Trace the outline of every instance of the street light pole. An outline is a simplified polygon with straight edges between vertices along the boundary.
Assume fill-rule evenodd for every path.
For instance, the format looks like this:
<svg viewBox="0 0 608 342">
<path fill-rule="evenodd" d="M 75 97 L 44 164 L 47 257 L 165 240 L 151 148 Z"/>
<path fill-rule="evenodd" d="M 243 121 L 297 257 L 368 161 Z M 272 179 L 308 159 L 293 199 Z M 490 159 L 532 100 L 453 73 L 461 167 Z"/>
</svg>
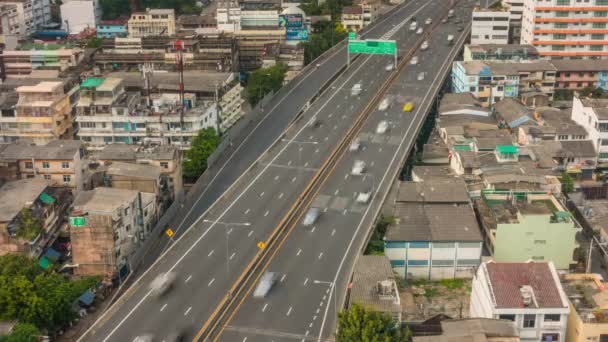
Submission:
<svg viewBox="0 0 608 342">
<path fill-rule="evenodd" d="M 226 222 L 214 220 L 203 219 L 203 222 L 215 224 L 220 224 L 224 226 L 225 227 L 226 247 L 226 266 L 227 276 L 228 276 L 230 272 L 229 265 L 229 238 L 228 236 L 230 232 L 229 232 L 228 228 L 232 226 L 232 227 L 239 226 L 249 226 L 252 224 L 248 222 L 236 223 L 230 222 Z"/>
<path fill-rule="evenodd" d="M 316 141 L 299 141 L 291 139 L 282 139 L 282 141 L 290 143 L 294 143 L 297 144 L 302 145 L 307 144 L 316 145 L 319 143 Z M 303 148 L 300 146 L 298 149 L 299 158 L 298 161 L 299 164 L 302 164 L 301 149 Z"/>
</svg>

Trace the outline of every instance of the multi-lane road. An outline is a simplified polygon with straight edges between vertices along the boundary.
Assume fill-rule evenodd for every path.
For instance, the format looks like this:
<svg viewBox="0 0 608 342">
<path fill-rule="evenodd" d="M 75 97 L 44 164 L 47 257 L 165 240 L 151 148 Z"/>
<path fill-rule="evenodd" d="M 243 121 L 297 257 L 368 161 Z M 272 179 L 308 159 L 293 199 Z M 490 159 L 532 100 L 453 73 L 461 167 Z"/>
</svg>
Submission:
<svg viewBox="0 0 608 342">
<path fill-rule="evenodd" d="M 436 27 L 428 38 L 429 50 L 415 52 L 420 61 L 417 65 L 408 65 L 387 92 L 387 96 L 393 99 L 393 105 L 387 110 L 375 110 L 368 118 L 357 137 L 363 147 L 358 152 L 347 152 L 341 159 L 312 202 L 312 206 L 324 209 L 315 226 L 309 227 L 298 224 L 272 259 L 266 270 L 279 273 L 279 280 L 266 298 L 254 298 L 250 295 L 246 297 L 222 333 L 219 340 L 244 342 L 265 341 L 286 341 L 325 340 L 330 338 L 334 330 L 336 307 L 341 307 L 345 298 L 352 269 L 372 222 L 378 213 L 389 188 L 409 151 L 415 142 L 418 132 L 450 68 L 450 61 L 454 58 L 466 36 L 465 31 L 459 33 L 453 21 Z M 350 171 L 356 159 L 363 161 L 368 165 L 363 176 L 353 176 Z M 372 189 L 374 194 L 368 205 L 355 202 L 357 193 Z M 406 101 L 412 101 L 418 105 L 412 113 L 403 113 L 402 106 Z M 377 134 L 376 129 L 381 121 L 388 122 L 390 128 L 387 133 Z M 447 45 L 448 34 L 454 35 L 455 46 Z M 461 14 L 470 13 L 470 6 L 457 9 Z M 465 15 L 463 25 L 467 25 L 470 19 Z M 418 80 L 419 73 L 424 73 L 424 80 Z"/>
<path fill-rule="evenodd" d="M 137 336 L 152 333 L 160 342 L 176 329 L 188 328 L 193 336 L 197 329 L 216 313 L 218 306 L 229 296 L 228 292 L 258 252 L 257 242 L 266 240 L 292 209 L 297 200 L 365 107 L 379 91 L 390 73 L 384 70 L 392 57 L 360 56 L 272 146 L 262 154 L 204 214 L 195 208 L 191 211 L 198 217 L 191 227 L 100 319 L 80 340 L 87 341 L 132 341 Z M 429 102 L 440 71 L 449 66 L 449 59 L 446 32 L 454 33 L 455 26 L 446 24 L 438 27 L 427 36 L 431 47 L 420 59 L 419 70 L 427 73 L 423 81 L 416 81 L 417 72 L 408 70 L 391 89 L 395 96 L 392 110 L 381 113 L 374 113 L 372 117 L 385 117 L 391 129 L 383 136 L 360 134 L 365 147 L 360 157 L 371 159 L 369 175 L 356 180 L 348 177 L 349 156 L 340 163 L 315 200 L 316 205 L 327 209 L 316 226 L 308 230 L 296 229 L 273 260 L 272 270 L 277 270 L 285 276 L 263 306 L 247 298 L 222 336 L 222 340 L 233 341 L 229 334 L 238 334 L 233 338 L 267 340 L 267 336 L 251 333 L 248 329 L 259 329 L 305 336 L 330 336 L 333 314 L 326 309 L 308 307 L 331 299 L 330 284 L 335 284 L 340 299 L 346 279 L 342 270 L 349 269 L 354 250 L 352 246 L 361 240 L 363 220 L 372 216 L 370 212 L 379 201 L 377 196 L 371 205 L 353 205 L 351 196 L 365 186 L 379 191 L 387 182 L 387 175 L 380 173 L 397 162 L 395 150 L 403 147 L 415 135 Z M 447 12 L 447 2 L 440 0 L 416 0 L 398 8 L 368 33 L 368 37 L 397 39 L 401 55 L 405 54 L 424 38 L 406 30 L 411 17 L 438 19 Z M 157 275 L 169 271 L 175 272 L 179 276 L 175 288 L 164 297 L 155 297 L 147 286 Z M 399 110 L 406 99 L 419 103 L 414 113 L 404 114 Z M 349 92 L 354 84 L 362 84 L 363 92 L 356 97 Z M 298 318 L 280 329 L 279 323 L 284 316 Z M 363 131 L 373 132 L 374 120 L 368 118 Z M 297 273 L 308 274 L 299 286 Z M 345 61 L 344 48 L 334 53 Z M 323 67 L 335 59 L 327 58 L 318 68 Z M 335 244 L 340 239 L 348 244 Z"/>
</svg>

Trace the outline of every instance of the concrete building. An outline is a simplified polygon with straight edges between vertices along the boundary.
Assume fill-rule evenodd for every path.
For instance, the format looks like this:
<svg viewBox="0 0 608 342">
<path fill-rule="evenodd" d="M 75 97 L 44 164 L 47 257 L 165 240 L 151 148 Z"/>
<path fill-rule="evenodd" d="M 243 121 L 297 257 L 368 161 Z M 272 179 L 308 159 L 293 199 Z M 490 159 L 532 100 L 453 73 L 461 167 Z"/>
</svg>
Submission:
<svg viewBox="0 0 608 342">
<path fill-rule="evenodd" d="M 577 229 L 568 211 L 551 195 L 544 193 L 501 191 L 482 191 L 482 197 L 475 203 L 479 215 L 486 246 L 497 262 L 524 262 L 528 260 L 553 262 L 558 269 L 568 269 L 570 265 L 574 263 L 574 251 L 578 247 L 575 237 Z"/>
<path fill-rule="evenodd" d="M 471 44 L 507 44 L 509 41 L 509 24 L 510 16 L 508 11 L 508 7 L 494 8 L 490 9 L 477 7 L 472 12 L 471 40 Z"/>
<path fill-rule="evenodd" d="M 365 27 L 376 21 L 376 19 L 380 14 L 380 10 L 382 3 L 378 0 L 359 0 L 354 2 L 355 5 L 361 7 L 363 12 L 363 23 Z"/>
<path fill-rule="evenodd" d="M 470 318 L 466 319 L 445 320 L 441 321 L 441 334 L 433 336 L 413 336 L 413 342 L 462 342 L 466 341 L 485 342 L 520 342 L 519 333 L 517 328 L 514 322 L 506 320 L 491 319 L 485 318 Z"/>
<path fill-rule="evenodd" d="M 522 15 L 523 15 L 524 1 L 526 0 L 503 0 L 503 3 L 509 8 L 510 18 L 509 22 L 510 26 L 509 31 L 509 43 L 514 44 L 519 44 L 521 37 Z"/>
<path fill-rule="evenodd" d="M 172 200 L 183 192 L 182 171 L 182 159 L 183 155 L 179 148 L 169 145 L 136 145 L 114 144 L 109 144 L 104 146 L 101 150 L 94 151 L 89 158 L 90 162 L 96 162 L 106 164 L 109 162 L 120 162 L 140 164 L 144 166 L 150 165 L 158 167 L 169 189 L 173 194 Z"/>
<path fill-rule="evenodd" d="M 48 185 L 53 187 L 66 188 L 75 191 L 84 190 L 83 163 L 84 153 L 83 142 L 74 140 L 54 140 L 42 146 L 19 142 L 6 145 L 0 145 L 0 157 L 1 169 L 8 170 L 2 172 L 5 179 L 18 179 L 41 178 L 45 179 Z M 8 171 L 9 167 L 12 171 Z"/>
<path fill-rule="evenodd" d="M 476 45 L 472 44 L 468 44 L 464 46 L 463 59 L 465 61 L 479 60 L 488 61 L 534 61 L 539 59 L 539 54 L 535 47 L 531 45 L 507 44 L 480 44 Z"/>
<path fill-rule="evenodd" d="M 2 126 L 2 133 L 5 141 L 13 141 L 19 138 L 29 138 L 35 143 L 40 145 L 45 144 L 55 139 L 67 139 L 71 137 L 72 131 L 72 118 L 69 98 L 64 92 L 62 82 L 41 82 L 36 85 L 30 86 L 21 86 L 16 89 L 19 99 L 15 106 L 15 116 L 0 117 L 0 123 Z"/>
<path fill-rule="evenodd" d="M 464 181 L 458 178 L 432 178 L 420 183 L 414 182 L 401 182 L 395 199 L 394 210 L 395 224 L 390 225 L 384 238 L 385 254 L 389 259 L 396 274 L 405 278 L 438 279 L 472 277 L 481 260 L 482 246 L 482 239 L 469 198 Z"/>
<path fill-rule="evenodd" d="M 594 147 L 597 154 L 597 162 L 604 163 L 608 161 L 608 100 L 594 99 L 586 99 L 575 97 L 572 103 L 572 120 L 585 128 Z"/>
<path fill-rule="evenodd" d="M 561 275 L 561 283 L 570 303 L 570 312 L 568 320 L 567 341 L 572 342 L 603 341 L 608 339 L 608 298 L 605 292 L 606 285 L 599 274 L 577 274 L 571 273 Z"/>
<path fill-rule="evenodd" d="M 46 45 L 46 46 L 35 45 L 30 49 L 25 49 L 29 46 L 23 45 L 20 50 L 3 50 L 0 54 L 2 64 L 3 62 L 5 74 L 9 76 L 23 77 L 32 74 L 34 70 L 41 68 L 47 70 L 51 69 L 63 71 L 70 67 L 73 67 L 81 63 L 84 57 L 84 51 L 79 48 L 70 48 Z"/>
<path fill-rule="evenodd" d="M 570 310 L 568 300 L 561 285 L 556 269 L 551 262 L 502 263 L 488 262 L 480 266 L 473 281 L 470 305 L 470 317 L 489 318 L 514 321 L 517 327 L 521 341 L 544 341 L 567 342 L 566 335 L 568 318 Z"/>
<path fill-rule="evenodd" d="M 555 89 L 579 90 L 586 87 L 601 88 L 608 91 L 608 60 L 553 60 L 552 63 L 557 69 Z"/>
<path fill-rule="evenodd" d="M 365 308 L 385 314 L 390 315 L 395 321 L 400 322 L 402 309 L 397 285 L 394 274 L 388 259 L 386 256 L 365 255 L 359 255 L 353 271 L 352 284 L 348 305 L 349 307 L 354 303 L 361 305 Z"/>
<path fill-rule="evenodd" d="M 96 26 L 96 34 L 98 38 L 113 38 L 120 37 L 122 38 L 127 37 L 128 33 L 127 26 L 128 19 L 116 19 L 112 20 L 100 20 Z"/>
<path fill-rule="evenodd" d="M 176 22 L 174 9 L 146 9 L 146 12 L 137 12 L 132 14 L 128 22 L 128 33 L 130 38 L 137 38 L 151 36 L 173 36 L 176 32 Z"/>
<path fill-rule="evenodd" d="M 98 0 L 68 0 L 60 6 L 62 22 L 62 28 L 70 34 L 77 34 L 88 29 L 95 29 L 100 21 L 102 14 L 102 10 Z"/>
<path fill-rule="evenodd" d="M 120 269 L 128 265 L 130 257 L 147 237 L 156 222 L 157 216 L 156 195 L 148 193 L 143 193 L 133 190 L 100 187 L 89 191 L 80 192 L 76 197 L 70 219 L 70 234 L 74 264 L 79 265 L 73 270 L 76 275 L 112 275 Z"/>
<path fill-rule="evenodd" d="M 360 30 L 365 26 L 364 21 L 364 16 L 362 7 L 358 6 L 345 6 L 342 10 L 341 19 L 341 23 L 347 31 L 352 31 L 356 32 Z"/>
<path fill-rule="evenodd" d="M 241 30 L 241 9 L 238 1 L 228 0 L 222 0 L 217 3 L 216 13 L 217 27 L 219 31 L 224 32 L 235 32 Z M 278 26 L 278 20 L 277 23 Z"/>
<path fill-rule="evenodd" d="M 0 15 L 2 19 L 8 18 L 6 28 L 3 23 L 2 33 L 21 37 L 22 38 L 33 33 L 42 28 L 43 25 L 51 23 L 51 4 L 50 0 L 2 0 L 0 4 L 2 7 L 1 12 L 4 14 Z"/>
<path fill-rule="evenodd" d="M 71 202 L 71 197 L 68 192 L 62 189 L 53 189 L 41 178 L 10 181 L 0 187 L 0 235 L 0 256 L 9 253 L 18 253 L 37 258 L 54 242 L 58 235 L 59 230 L 64 221 L 64 216 Z M 23 224 L 24 215 L 36 223 L 26 228 Z"/>
<path fill-rule="evenodd" d="M 220 123 L 220 131 L 224 132 L 228 129 L 235 123 L 245 114 L 242 106 L 245 102 L 245 100 L 241 95 L 244 89 L 240 84 L 237 84 L 228 90 L 222 97 L 218 105 L 220 109 L 219 115 Z"/>
<path fill-rule="evenodd" d="M 576 0 L 525 0 L 522 19 L 521 44 L 531 44 L 537 47 L 542 57 L 559 58 L 605 58 L 608 54 L 607 46 L 608 42 L 605 36 L 608 32 L 606 29 L 608 8 L 608 4 L 603 0 L 580 1 Z"/>
</svg>

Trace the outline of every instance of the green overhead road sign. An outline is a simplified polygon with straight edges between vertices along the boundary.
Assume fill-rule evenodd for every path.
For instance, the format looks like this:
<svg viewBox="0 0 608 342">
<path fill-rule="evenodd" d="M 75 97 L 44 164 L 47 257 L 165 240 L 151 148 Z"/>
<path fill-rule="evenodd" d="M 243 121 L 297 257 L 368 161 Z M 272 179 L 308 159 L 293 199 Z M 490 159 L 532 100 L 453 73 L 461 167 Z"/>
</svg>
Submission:
<svg viewBox="0 0 608 342">
<path fill-rule="evenodd" d="M 396 55 L 396 41 L 392 40 L 349 40 L 348 45 L 348 52 L 352 54 L 369 54 Z"/>
<path fill-rule="evenodd" d="M 349 32 L 348 37 L 349 40 L 356 40 L 356 33 L 354 32 Z"/>
<path fill-rule="evenodd" d="M 69 220 L 71 226 L 74 227 L 83 227 L 86 225 L 86 221 L 85 217 L 70 217 Z"/>
</svg>

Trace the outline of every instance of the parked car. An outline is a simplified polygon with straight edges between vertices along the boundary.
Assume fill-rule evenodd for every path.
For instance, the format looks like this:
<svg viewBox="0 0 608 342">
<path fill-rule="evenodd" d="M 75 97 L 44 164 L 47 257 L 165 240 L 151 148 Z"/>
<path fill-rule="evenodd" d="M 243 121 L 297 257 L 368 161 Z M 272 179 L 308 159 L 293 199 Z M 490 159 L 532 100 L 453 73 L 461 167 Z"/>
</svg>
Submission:
<svg viewBox="0 0 608 342">
<path fill-rule="evenodd" d="M 349 149 L 351 152 L 358 151 L 360 148 L 360 143 L 359 139 L 354 139 L 351 143 Z"/>
<path fill-rule="evenodd" d="M 410 32 L 411 31 L 415 31 L 417 26 L 417 23 L 416 22 L 412 22 L 409 27 Z"/>
<path fill-rule="evenodd" d="M 154 340 L 154 336 L 150 334 L 143 334 L 145 335 L 140 335 L 136 337 L 133 341 L 134 342 L 153 342 Z"/>
</svg>

